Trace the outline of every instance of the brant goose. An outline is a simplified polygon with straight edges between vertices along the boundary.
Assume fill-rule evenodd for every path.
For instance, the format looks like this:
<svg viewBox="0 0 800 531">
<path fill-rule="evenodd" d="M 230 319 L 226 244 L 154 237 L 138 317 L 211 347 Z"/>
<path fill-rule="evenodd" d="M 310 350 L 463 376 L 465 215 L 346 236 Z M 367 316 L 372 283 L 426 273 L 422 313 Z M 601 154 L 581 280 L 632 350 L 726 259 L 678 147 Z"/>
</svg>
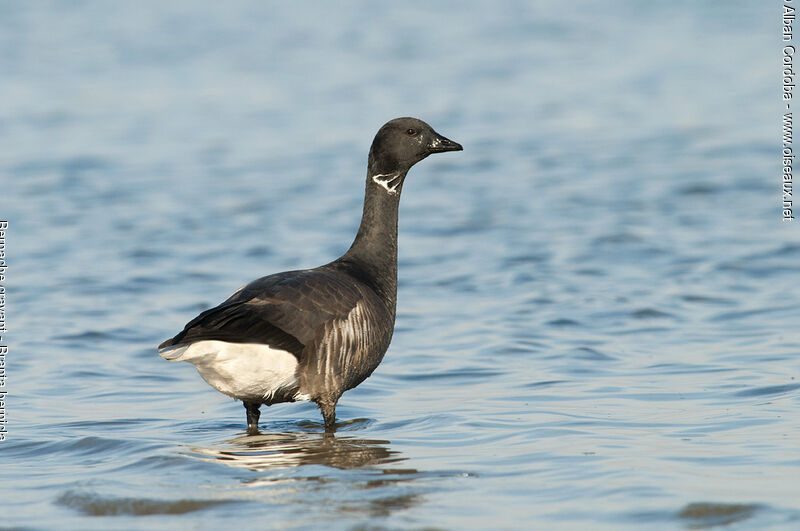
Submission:
<svg viewBox="0 0 800 531">
<path fill-rule="evenodd" d="M 342 257 L 318 268 L 279 273 L 261 278 L 242 287 L 221 304 L 202 313 L 188 323 L 181 332 L 159 345 L 159 355 L 170 361 L 186 361 L 194 365 L 203 379 L 217 390 L 242 401 L 245 407 L 249 433 L 257 433 L 261 405 L 306 400 L 314 401 L 321 410 L 326 431 L 335 429 L 335 405 L 344 392 L 355 387 L 368 377 L 380 363 L 390 343 L 396 315 L 398 205 L 404 180 L 411 166 L 434 153 L 462 150 L 462 146 L 438 134 L 426 122 L 413 118 L 397 118 L 383 125 L 374 138 L 369 154 L 363 215 L 354 243 Z"/>
</svg>

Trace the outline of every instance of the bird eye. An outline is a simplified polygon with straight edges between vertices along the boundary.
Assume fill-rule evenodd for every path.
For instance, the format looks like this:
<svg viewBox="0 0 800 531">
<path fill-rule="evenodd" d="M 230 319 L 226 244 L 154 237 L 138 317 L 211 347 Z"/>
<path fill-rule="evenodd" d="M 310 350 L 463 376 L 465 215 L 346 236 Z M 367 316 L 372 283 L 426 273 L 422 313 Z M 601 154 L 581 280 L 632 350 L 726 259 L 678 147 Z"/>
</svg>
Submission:
<svg viewBox="0 0 800 531">
<path fill-rule="evenodd" d="M 409 136 L 413 136 L 416 135 L 416 130 L 412 128 L 409 128 L 406 132 Z"/>
</svg>

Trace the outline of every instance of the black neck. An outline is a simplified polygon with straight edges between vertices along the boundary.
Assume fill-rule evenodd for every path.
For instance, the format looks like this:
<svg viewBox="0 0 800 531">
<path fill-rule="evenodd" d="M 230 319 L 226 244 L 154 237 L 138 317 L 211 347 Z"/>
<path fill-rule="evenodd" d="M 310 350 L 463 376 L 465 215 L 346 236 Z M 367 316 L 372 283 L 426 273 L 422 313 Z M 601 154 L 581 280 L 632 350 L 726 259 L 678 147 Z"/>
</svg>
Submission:
<svg viewBox="0 0 800 531">
<path fill-rule="evenodd" d="M 392 193 L 373 180 L 374 170 L 370 169 L 367 175 L 364 206 L 360 227 L 353 243 L 350 248 L 337 262 L 347 266 L 355 274 L 371 285 L 393 310 L 396 303 L 397 279 L 397 236 L 399 199 L 405 172 L 397 174 L 400 181 Z"/>
</svg>

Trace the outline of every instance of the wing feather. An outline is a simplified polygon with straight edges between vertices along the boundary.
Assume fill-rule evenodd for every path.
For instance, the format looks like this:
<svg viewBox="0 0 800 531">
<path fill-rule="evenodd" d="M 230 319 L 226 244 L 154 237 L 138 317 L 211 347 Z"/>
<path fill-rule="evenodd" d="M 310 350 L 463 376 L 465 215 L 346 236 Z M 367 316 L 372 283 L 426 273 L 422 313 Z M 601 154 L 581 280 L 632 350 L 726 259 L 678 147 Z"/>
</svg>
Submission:
<svg viewBox="0 0 800 531">
<path fill-rule="evenodd" d="M 180 333 L 160 345 L 158 349 L 205 340 L 217 340 L 241 343 L 259 343 L 286 350 L 292 353 L 302 361 L 311 346 L 323 336 L 329 323 L 347 319 L 353 309 L 364 298 L 366 287 L 353 282 L 353 278 L 338 271 L 318 269 L 282 273 L 261 278 L 246 285 L 217 307 L 204 311 L 188 323 Z"/>
</svg>

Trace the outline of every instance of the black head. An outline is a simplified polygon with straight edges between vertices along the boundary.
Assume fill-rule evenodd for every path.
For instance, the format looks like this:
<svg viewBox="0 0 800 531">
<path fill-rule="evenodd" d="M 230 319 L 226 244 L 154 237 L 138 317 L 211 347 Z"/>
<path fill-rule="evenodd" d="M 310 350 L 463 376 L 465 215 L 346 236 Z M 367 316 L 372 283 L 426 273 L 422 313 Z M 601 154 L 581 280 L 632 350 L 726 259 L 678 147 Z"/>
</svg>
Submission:
<svg viewBox="0 0 800 531">
<path fill-rule="evenodd" d="M 391 120 L 381 127 L 375 137 L 370 150 L 369 159 L 369 170 L 372 175 L 379 175 L 404 174 L 416 163 L 434 153 L 450 151 L 458 151 L 463 149 L 461 145 L 448 139 L 437 133 L 426 123 L 416 118 L 405 117 Z"/>
</svg>

